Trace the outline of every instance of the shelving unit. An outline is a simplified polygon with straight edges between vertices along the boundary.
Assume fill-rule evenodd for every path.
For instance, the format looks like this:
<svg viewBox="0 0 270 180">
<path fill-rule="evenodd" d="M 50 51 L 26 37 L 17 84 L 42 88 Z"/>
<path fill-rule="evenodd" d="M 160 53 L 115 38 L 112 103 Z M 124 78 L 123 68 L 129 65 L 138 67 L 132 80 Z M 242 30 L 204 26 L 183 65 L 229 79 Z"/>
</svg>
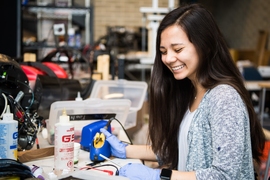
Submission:
<svg viewBox="0 0 270 180">
<path fill-rule="evenodd" d="M 84 45 L 93 44 L 93 8 L 90 4 L 90 0 L 85 0 L 85 6 L 55 6 L 51 4 L 45 5 L 29 4 L 22 6 L 22 16 L 29 16 L 26 18 L 34 18 L 36 21 L 36 27 L 37 31 L 36 38 L 37 38 L 36 42 L 31 43 L 27 44 L 23 43 L 23 50 L 24 52 L 36 50 L 39 51 L 44 50 L 44 48 L 53 48 L 57 47 L 54 41 L 48 42 L 44 42 L 44 39 L 49 37 L 44 37 L 44 34 L 47 29 L 44 28 L 44 22 L 52 21 L 51 29 L 55 22 L 60 21 L 64 21 L 66 26 L 66 32 L 73 27 L 72 18 L 75 15 L 79 15 L 83 17 L 84 15 L 84 33 L 82 41 L 82 47 L 73 47 L 66 46 L 62 47 L 71 50 L 81 50 Z M 40 53 L 38 53 L 38 59 L 42 58 Z"/>
</svg>

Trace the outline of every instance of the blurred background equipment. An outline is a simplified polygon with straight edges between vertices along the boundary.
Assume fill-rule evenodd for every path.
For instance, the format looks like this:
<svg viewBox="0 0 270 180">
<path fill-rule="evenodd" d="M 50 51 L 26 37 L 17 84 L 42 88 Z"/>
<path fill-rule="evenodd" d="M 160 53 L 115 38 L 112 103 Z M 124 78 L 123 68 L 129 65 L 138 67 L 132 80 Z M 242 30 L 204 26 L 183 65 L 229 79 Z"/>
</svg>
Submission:
<svg viewBox="0 0 270 180">
<path fill-rule="evenodd" d="M 58 23 L 60 24 L 55 24 L 54 23 L 53 28 L 55 43 L 56 46 L 61 46 L 61 43 L 65 42 L 67 38 L 65 37 L 67 36 L 65 24 L 63 23 Z"/>
<path fill-rule="evenodd" d="M 37 134 L 42 126 L 46 125 L 45 121 L 49 116 L 50 107 L 53 102 L 67 100 L 75 100 L 79 92 L 83 100 L 90 95 L 92 83 L 91 78 L 91 73 L 87 73 L 87 82 L 84 83 L 69 74 L 76 75 L 75 73 L 77 66 L 73 66 L 77 62 L 72 62 L 67 70 L 63 69 L 60 65 L 54 62 L 45 61 L 43 62 L 25 62 L 19 63 L 10 57 L 0 53 L 0 72 L 1 76 L 0 81 L 0 92 L 3 94 L 0 97 L 0 111 L 5 112 L 7 105 L 10 105 L 11 112 L 15 115 L 14 119 L 19 121 L 19 125 L 18 150 L 28 150 L 32 148 L 37 139 Z"/>
<path fill-rule="evenodd" d="M 42 118 L 36 113 L 40 103 L 40 96 L 41 87 L 36 87 L 34 91 L 30 88 L 29 83 L 27 77 L 24 73 L 19 64 L 8 56 L 0 54 L 0 72 L 1 76 L 0 83 L 0 88 L 2 96 L 0 98 L 0 106 L 1 112 L 4 112 L 7 106 L 9 105 L 12 113 L 15 115 L 14 119 L 18 120 L 19 124 L 18 131 L 18 150 L 28 150 L 32 148 L 35 143 L 37 136 L 38 129 L 40 126 Z M 36 83 L 37 85 L 40 83 Z"/>
</svg>

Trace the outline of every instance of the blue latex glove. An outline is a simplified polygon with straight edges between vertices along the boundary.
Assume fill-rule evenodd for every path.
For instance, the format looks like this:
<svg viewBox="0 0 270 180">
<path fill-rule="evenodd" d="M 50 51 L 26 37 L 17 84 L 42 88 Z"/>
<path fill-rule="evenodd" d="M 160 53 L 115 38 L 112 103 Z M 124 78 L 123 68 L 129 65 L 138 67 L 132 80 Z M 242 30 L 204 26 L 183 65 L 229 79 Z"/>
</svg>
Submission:
<svg viewBox="0 0 270 180">
<path fill-rule="evenodd" d="M 111 152 L 113 156 L 124 159 L 126 158 L 126 151 L 125 147 L 129 144 L 126 144 L 122 142 L 115 136 L 107 131 L 106 129 L 102 128 L 101 127 L 100 132 L 101 132 L 106 136 L 106 140 L 108 141 L 111 146 Z"/>
<path fill-rule="evenodd" d="M 122 167 L 119 171 L 119 176 L 123 176 L 128 178 L 131 180 L 159 180 L 160 178 L 160 169 L 153 169 L 146 166 L 142 164 L 138 163 L 128 163 L 128 164 Z"/>
</svg>

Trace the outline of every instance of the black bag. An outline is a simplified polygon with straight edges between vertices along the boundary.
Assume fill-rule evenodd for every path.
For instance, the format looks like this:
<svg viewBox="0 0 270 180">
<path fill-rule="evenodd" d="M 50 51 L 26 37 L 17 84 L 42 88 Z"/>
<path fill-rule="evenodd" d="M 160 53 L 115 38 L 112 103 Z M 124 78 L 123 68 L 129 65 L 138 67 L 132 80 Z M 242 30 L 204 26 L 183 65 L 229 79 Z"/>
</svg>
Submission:
<svg viewBox="0 0 270 180">
<path fill-rule="evenodd" d="M 15 160 L 11 159 L 0 159 L 0 169 L 1 169 L 0 173 L 0 177 L 6 177 L 8 180 L 8 177 L 17 176 L 22 180 L 29 178 L 34 178 L 34 176 L 31 171 L 31 169 L 27 166 Z"/>
</svg>

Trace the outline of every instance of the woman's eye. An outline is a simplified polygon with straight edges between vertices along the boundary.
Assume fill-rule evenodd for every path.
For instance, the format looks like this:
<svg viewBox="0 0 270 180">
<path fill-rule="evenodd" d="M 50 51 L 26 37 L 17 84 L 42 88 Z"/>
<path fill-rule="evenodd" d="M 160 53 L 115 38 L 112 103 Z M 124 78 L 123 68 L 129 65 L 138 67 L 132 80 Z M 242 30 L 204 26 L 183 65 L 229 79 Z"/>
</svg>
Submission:
<svg viewBox="0 0 270 180">
<path fill-rule="evenodd" d="M 177 52 L 179 52 L 183 49 L 181 48 L 179 49 L 174 50 Z"/>
<path fill-rule="evenodd" d="M 168 52 L 165 51 L 160 51 L 161 54 L 164 55 Z"/>
</svg>

